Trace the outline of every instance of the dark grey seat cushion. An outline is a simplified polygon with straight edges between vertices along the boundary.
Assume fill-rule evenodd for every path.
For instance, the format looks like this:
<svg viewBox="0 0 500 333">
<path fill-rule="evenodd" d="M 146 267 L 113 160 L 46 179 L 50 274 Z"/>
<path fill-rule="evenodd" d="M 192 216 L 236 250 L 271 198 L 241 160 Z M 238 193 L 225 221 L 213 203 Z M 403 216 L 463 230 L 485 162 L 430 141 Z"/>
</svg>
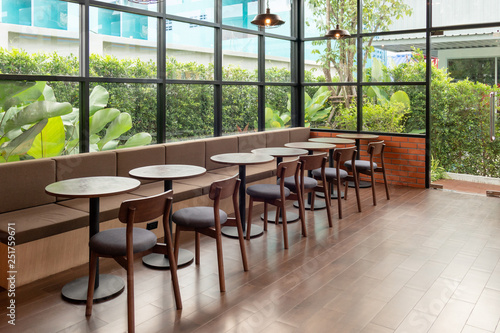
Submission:
<svg viewBox="0 0 500 333">
<path fill-rule="evenodd" d="M 204 228 L 211 227 L 215 226 L 214 211 L 214 207 L 190 207 L 178 210 L 172 216 L 172 221 L 178 225 L 187 227 L 196 228 Z M 223 224 L 227 221 L 227 214 L 223 210 L 219 210 L 220 219 L 220 223 Z"/>
<path fill-rule="evenodd" d="M 355 162 L 356 168 L 356 170 L 361 172 L 366 170 L 370 170 L 370 162 L 365 160 L 358 160 Z M 352 168 L 351 163 L 352 165 L 351 161 L 346 161 L 344 164 L 347 169 L 351 170 Z M 376 170 L 377 166 L 377 165 L 374 161 L 373 166 Z"/>
<path fill-rule="evenodd" d="M 126 228 L 115 228 L 100 232 L 90 238 L 89 247 L 95 252 L 112 256 L 126 256 Z M 155 246 L 157 239 L 156 235 L 152 232 L 148 230 L 140 228 L 133 228 L 133 252 L 136 253 L 150 249 Z"/>
<path fill-rule="evenodd" d="M 332 180 L 337 178 L 337 173 L 335 168 L 325 168 L 325 175 L 327 179 L 328 180 Z M 312 171 L 312 173 L 314 178 L 319 179 L 321 178 L 321 169 L 316 169 Z M 344 170 L 340 169 L 340 176 L 339 174 L 340 179 L 346 178 L 348 176 L 348 172 Z"/>
<path fill-rule="evenodd" d="M 252 197 L 261 199 L 266 200 L 278 199 L 281 197 L 280 190 L 280 186 L 271 184 L 257 184 L 248 187 L 246 191 L 248 195 L 252 196 Z M 289 189 L 285 187 L 284 191 L 286 192 L 284 194 L 287 198 L 291 193 Z"/>
<path fill-rule="evenodd" d="M 304 177 L 304 188 L 307 189 L 315 188 L 318 184 L 318 183 L 314 178 L 308 177 Z M 293 176 L 285 178 L 285 186 L 293 192 L 297 192 L 295 182 L 295 180 Z"/>
</svg>

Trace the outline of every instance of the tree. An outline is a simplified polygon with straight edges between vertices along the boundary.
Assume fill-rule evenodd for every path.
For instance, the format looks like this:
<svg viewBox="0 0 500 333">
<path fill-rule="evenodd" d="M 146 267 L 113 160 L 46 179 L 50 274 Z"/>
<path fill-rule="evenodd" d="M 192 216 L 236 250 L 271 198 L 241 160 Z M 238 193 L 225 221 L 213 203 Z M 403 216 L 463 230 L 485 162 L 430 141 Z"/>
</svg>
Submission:
<svg viewBox="0 0 500 333">
<path fill-rule="evenodd" d="M 357 49 L 355 37 L 341 40 L 317 40 L 312 43 L 316 47 L 312 52 L 319 55 L 319 59 L 326 82 L 354 82 Z M 357 0 L 309 0 L 307 4 L 313 14 L 312 20 L 321 35 L 332 29 L 338 24 L 341 29 L 345 29 L 351 33 L 357 33 Z M 413 9 L 402 0 L 363 0 L 363 30 L 372 33 L 388 30 L 393 21 L 411 15 Z M 329 87 L 333 96 L 341 96 L 346 109 L 350 107 L 351 100 L 356 96 L 356 86 L 351 86 Z M 362 67 L 373 51 L 372 43 L 375 36 L 363 39 L 363 56 Z M 334 117 L 337 108 L 332 108 L 328 121 Z M 306 22 L 309 26 L 313 22 Z"/>
</svg>

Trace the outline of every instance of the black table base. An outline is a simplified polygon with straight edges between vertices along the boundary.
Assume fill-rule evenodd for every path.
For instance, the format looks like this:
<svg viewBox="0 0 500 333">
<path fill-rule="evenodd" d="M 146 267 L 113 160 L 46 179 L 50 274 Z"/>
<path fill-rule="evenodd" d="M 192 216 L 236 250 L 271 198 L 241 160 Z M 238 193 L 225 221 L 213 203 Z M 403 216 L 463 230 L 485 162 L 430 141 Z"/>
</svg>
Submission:
<svg viewBox="0 0 500 333">
<path fill-rule="evenodd" d="M 223 235 L 233 238 L 238 238 L 238 234 L 237 227 L 227 226 L 229 227 L 222 227 L 221 231 Z M 252 224 L 250 238 L 254 238 L 262 235 L 263 233 L 263 229 L 261 226 Z M 246 237 L 246 230 L 243 230 L 243 236 Z"/>
<path fill-rule="evenodd" d="M 358 187 L 361 188 L 367 188 L 371 187 L 371 182 L 367 181 L 362 180 L 358 181 Z M 351 188 L 355 188 L 355 185 L 353 181 L 349 181 L 348 184 L 349 187 Z"/>
<path fill-rule="evenodd" d="M 152 253 L 143 257 L 142 260 L 144 265 L 151 268 L 162 269 L 170 269 L 170 263 L 168 257 L 162 254 L 156 253 Z M 179 251 L 177 266 L 180 267 L 191 264 L 194 258 L 194 254 L 190 251 L 180 248 Z"/>
<path fill-rule="evenodd" d="M 107 274 L 99 274 L 99 287 L 95 288 L 93 298 L 94 302 L 104 301 L 117 296 L 122 293 L 125 287 L 124 280 L 118 276 Z M 87 299 L 88 281 L 88 276 L 71 281 L 62 288 L 62 298 L 68 301 L 79 303 L 85 303 Z"/>
<path fill-rule="evenodd" d="M 338 197 L 337 191 L 335 190 L 334 190 L 330 197 L 332 199 L 337 199 Z M 317 197 L 324 198 L 324 196 L 325 196 L 323 192 L 317 192 L 316 195 Z M 341 198 L 344 198 L 344 193 L 345 192 L 341 191 Z"/>
<path fill-rule="evenodd" d="M 314 205 L 314 210 L 326 209 L 326 203 L 323 201 L 325 200 L 315 200 Z M 306 198 L 304 201 L 304 208 L 307 210 L 311 210 L 311 205 Z M 296 201 L 293 203 L 294 207 L 300 208 L 299 207 L 299 203 L 300 202 Z"/>
<path fill-rule="evenodd" d="M 286 214 L 287 222 L 288 223 L 293 223 L 298 221 L 300 217 L 299 214 L 295 213 L 296 212 L 291 212 L 287 210 Z M 268 222 L 275 222 L 276 212 L 277 211 L 268 211 L 268 216 L 267 214 L 268 220 Z M 279 218 L 278 223 L 283 223 L 282 218 L 280 214 Z M 263 221 L 264 219 L 264 213 L 262 213 L 260 217 Z"/>
</svg>

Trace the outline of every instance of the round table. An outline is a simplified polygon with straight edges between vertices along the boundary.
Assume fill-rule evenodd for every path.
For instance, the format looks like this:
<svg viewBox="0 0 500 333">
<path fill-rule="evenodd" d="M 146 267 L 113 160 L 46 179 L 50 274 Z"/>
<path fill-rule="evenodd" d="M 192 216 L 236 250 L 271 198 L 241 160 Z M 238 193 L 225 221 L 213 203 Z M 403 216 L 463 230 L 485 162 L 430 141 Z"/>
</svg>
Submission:
<svg viewBox="0 0 500 333">
<path fill-rule="evenodd" d="M 274 160 L 274 157 L 265 154 L 243 153 L 226 153 L 212 156 L 210 159 L 217 163 L 233 165 L 239 165 L 239 177 L 241 181 L 239 192 L 239 207 L 241 220 L 244 236 L 246 236 L 246 199 L 246 165 L 261 164 Z M 221 232 L 225 235 L 230 237 L 237 238 L 237 229 L 233 227 L 223 227 Z M 250 237 L 255 237 L 263 234 L 263 228 L 257 225 L 252 227 Z"/>
<path fill-rule="evenodd" d="M 355 143 L 355 140 L 335 137 L 318 137 L 316 138 L 311 138 L 307 141 L 314 142 L 329 143 L 337 145 L 340 144 L 346 145 Z M 333 158 L 333 148 L 329 153 L 329 167 L 334 167 Z M 331 198 L 333 199 L 337 199 L 337 191 L 332 189 Z M 324 193 L 321 192 L 316 194 L 319 197 L 324 197 Z M 342 190 L 341 192 L 341 198 L 345 197 L 344 196 L 344 194 Z"/>
<path fill-rule="evenodd" d="M 360 140 L 375 140 L 379 138 L 379 136 L 374 134 L 356 133 L 345 133 L 343 134 L 338 134 L 337 137 L 347 139 L 354 139 L 356 142 L 357 152 L 358 150 L 356 158 L 360 160 Z M 366 188 L 371 187 L 371 182 L 358 180 L 358 184 L 359 188 Z M 349 187 L 355 187 L 353 182 L 349 181 Z"/>
<path fill-rule="evenodd" d="M 136 168 L 129 171 L 129 175 L 135 178 L 151 180 L 164 180 L 164 191 L 172 190 L 172 181 L 174 180 L 190 178 L 202 175 L 206 173 L 206 169 L 198 166 L 177 164 L 167 164 L 163 165 L 153 165 Z M 152 253 L 143 257 L 142 261 L 145 265 L 153 268 L 166 269 L 170 268 L 170 264 L 167 255 L 163 255 L 158 253 Z M 179 267 L 189 264 L 193 261 L 194 257 L 193 252 L 183 249 L 179 249 L 178 261 L 177 264 Z M 172 230 L 172 211 L 171 209 L 169 217 L 170 230 Z"/>
<path fill-rule="evenodd" d="M 266 148 L 258 148 L 251 151 L 253 153 L 260 154 L 264 154 L 276 157 L 276 163 L 277 167 L 283 160 L 283 157 L 291 157 L 308 154 L 308 151 L 303 149 L 283 147 L 270 147 Z M 299 216 L 296 212 L 287 212 L 287 223 L 298 221 Z M 276 211 L 268 211 L 267 220 L 275 223 Z M 278 222 L 282 223 L 281 213 Z M 261 219 L 264 219 L 264 214 L 265 213 L 261 214 Z"/>
<path fill-rule="evenodd" d="M 337 145 L 326 143 L 317 142 L 313 142 L 307 141 L 309 142 L 292 142 L 284 144 L 286 147 L 304 149 L 308 150 L 308 153 L 311 155 L 314 151 L 330 150 L 334 149 Z M 323 202 L 315 202 L 314 209 L 321 209 L 326 208 L 326 204 Z M 304 205 L 305 209 L 311 209 L 311 193 L 309 193 L 307 200 Z M 298 202 L 295 202 L 294 205 L 295 207 L 299 207 Z M 312 178 L 311 172 L 307 175 Z"/>
<path fill-rule="evenodd" d="M 75 198 L 89 198 L 89 239 L 94 235 L 99 232 L 99 198 L 102 197 L 120 194 L 132 191 L 138 188 L 141 184 L 138 180 L 125 177 L 103 176 L 91 177 L 77 178 L 59 181 L 46 186 L 45 191 L 47 194 L 60 197 Z M 95 283 L 94 300 L 103 300 L 119 294 L 124 290 L 125 285 L 123 279 L 115 275 L 103 274 L 99 274 L 99 259 L 97 259 L 96 279 Z M 62 288 L 62 295 L 64 299 L 76 302 L 86 302 L 88 285 L 88 276 L 71 281 Z"/>
</svg>

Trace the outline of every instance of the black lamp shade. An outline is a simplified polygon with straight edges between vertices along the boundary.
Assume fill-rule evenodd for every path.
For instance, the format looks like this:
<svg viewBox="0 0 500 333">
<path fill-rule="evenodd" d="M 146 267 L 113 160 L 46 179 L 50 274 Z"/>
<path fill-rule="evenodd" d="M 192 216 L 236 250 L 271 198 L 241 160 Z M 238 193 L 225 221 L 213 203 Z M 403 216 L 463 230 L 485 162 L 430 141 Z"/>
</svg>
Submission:
<svg viewBox="0 0 500 333">
<path fill-rule="evenodd" d="M 330 30 L 326 33 L 325 37 L 329 38 L 333 38 L 338 40 L 350 36 L 350 34 L 347 30 L 341 29 L 340 28 L 338 24 L 337 24 L 335 29 L 331 30 Z"/>
<path fill-rule="evenodd" d="M 265 14 L 258 14 L 251 22 L 252 24 L 267 28 L 273 27 L 277 27 L 283 25 L 285 22 L 279 17 L 280 16 L 275 14 L 271 14 L 269 8 L 267 8 Z"/>
</svg>

